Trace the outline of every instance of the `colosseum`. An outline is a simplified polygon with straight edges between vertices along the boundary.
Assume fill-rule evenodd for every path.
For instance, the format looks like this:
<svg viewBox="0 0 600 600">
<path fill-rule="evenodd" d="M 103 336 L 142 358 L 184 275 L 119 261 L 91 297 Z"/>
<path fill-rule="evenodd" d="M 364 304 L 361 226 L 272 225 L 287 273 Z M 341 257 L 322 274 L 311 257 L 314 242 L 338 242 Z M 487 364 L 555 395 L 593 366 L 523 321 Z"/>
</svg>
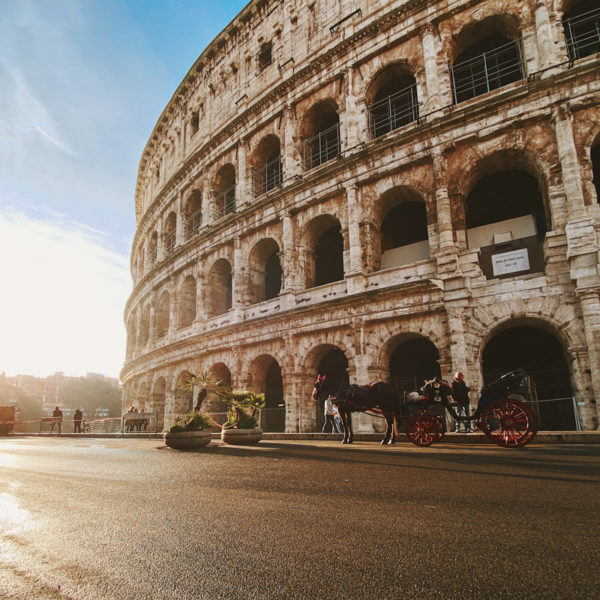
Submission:
<svg viewBox="0 0 600 600">
<path fill-rule="evenodd" d="M 364 383 L 389 378 L 400 392 L 417 389 L 425 377 L 462 371 L 475 390 L 505 371 L 522 366 L 535 380 L 543 429 L 598 429 L 600 388 L 600 8 L 595 0 L 252 0 L 198 57 L 161 114 L 140 159 L 135 198 L 136 231 L 130 256 L 134 286 L 124 312 L 128 339 L 123 373 L 124 404 L 158 412 L 160 427 L 191 407 L 194 391 L 180 386 L 193 373 L 204 370 L 236 387 L 266 392 L 262 423 L 265 431 L 308 432 L 319 429 L 323 413 L 310 396 L 317 373 L 326 373 L 331 381 Z M 363 414 L 356 424 L 361 431 L 377 430 L 378 423 Z M 208 408 L 219 410 L 213 397 Z"/>
</svg>

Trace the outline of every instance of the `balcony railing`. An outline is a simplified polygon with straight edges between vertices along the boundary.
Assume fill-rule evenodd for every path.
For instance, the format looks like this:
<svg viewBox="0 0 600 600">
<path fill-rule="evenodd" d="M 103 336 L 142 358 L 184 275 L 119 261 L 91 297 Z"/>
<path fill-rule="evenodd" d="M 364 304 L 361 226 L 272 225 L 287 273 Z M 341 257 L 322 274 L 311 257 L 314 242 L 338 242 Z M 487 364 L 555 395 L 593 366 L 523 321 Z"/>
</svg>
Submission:
<svg viewBox="0 0 600 600">
<path fill-rule="evenodd" d="M 595 53 L 600 52 L 600 8 L 598 8 L 565 20 L 564 25 L 568 52 L 570 60 L 575 60 Z"/>
<path fill-rule="evenodd" d="M 155 263 L 157 260 L 157 250 L 155 247 L 154 249 L 150 249 L 148 254 L 149 260 L 151 264 Z"/>
<path fill-rule="evenodd" d="M 410 86 L 374 103 L 369 107 L 370 127 L 374 138 L 384 135 L 418 119 L 418 105 L 416 87 L 416 83 Z"/>
<path fill-rule="evenodd" d="M 236 187 L 234 185 L 220 193 L 215 198 L 216 204 L 217 218 L 222 217 L 236 210 Z"/>
<path fill-rule="evenodd" d="M 521 52 L 520 40 L 515 40 L 452 67 L 452 79 L 454 102 L 459 103 L 499 88 L 510 83 L 520 80 L 524 77 Z"/>
<path fill-rule="evenodd" d="M 255 196 L 259 196 L 281 185 L 282 181 L 282 171 L 281 156 L 278 156 L 265 164 L 262 168 L 253 170 L 253 184 Z"/>
<path fill-rule="evenodd" d="M 165 248 L 167 252 L 171 252 L 173 251 L 175 247 L 176 238 L 176 234 L 173 230 L 173 232 L 167 233 L 165 236 Z"/>
<path fill-rule="evenodd" d="M 313 137 L 304 141 L 304 162 L 305 170 L 309 170 L 331 160 L 340 154 L 340 137 L 339 122 L 334 125 L 319 133 Z"/>
<path fill-rule="evenodd" d="M 202 212 L 199 210 L 187 216 L 186 223 L 186 238 L 189 239 L 198 233 L 202 222 Z"/>
</svg>

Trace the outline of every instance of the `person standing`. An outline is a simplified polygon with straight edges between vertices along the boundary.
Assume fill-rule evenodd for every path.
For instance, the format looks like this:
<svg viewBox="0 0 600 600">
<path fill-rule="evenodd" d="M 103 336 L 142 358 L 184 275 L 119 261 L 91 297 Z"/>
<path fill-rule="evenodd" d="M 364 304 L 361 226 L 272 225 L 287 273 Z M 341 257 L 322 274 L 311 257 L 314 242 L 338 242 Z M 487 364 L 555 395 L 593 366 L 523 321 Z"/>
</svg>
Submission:
<svg viewBox="0 0 600 600">
<path fill-rule="evenodd" d="M 78 408 L 75 412 L 73 418 L 74 427 L 73 432 L 76 433 L 82 433 L 81 425 L 82 425 L 83 414 L 82 411 Z"/>
<path fill-rule="evenodd" d="M 51 426 L 50 432 L 53 432 L 55 424 L 56 425 L 58 425 L 58 435 L 62 434 L 61 433 L 61 432 L 63 413 L 58 406 L 56 406 L 52 414 L 53 420 Z"/>
<path fill-rule="evenodd" d="M 331 429 L 330 433 L 336 433 L 336 428 L 334 418 L 334 414 L 333 405 L 330 394 L 326 399 L 324 405 L 324 413 L 325 421 L 322 429 L 322 433 L 328 433 L 327 429 Z"/>
<path fill-rule="evenodd" d="M 470 403 L 469 392 L 473 389 L 468 386 L 464 380 L 464 374 L 461 372 L 457 372 L 451 382 L 452 396 L 457 405 L 455 409 L 458 416 L 470 416 Z M 457 420 L 455 423 L 455 432 L 459 432 L 461 428 L 461 422 Z M 465 420 L 463 428 L 465 434 L 469 429 L 469 425 Z"/>
</svg>

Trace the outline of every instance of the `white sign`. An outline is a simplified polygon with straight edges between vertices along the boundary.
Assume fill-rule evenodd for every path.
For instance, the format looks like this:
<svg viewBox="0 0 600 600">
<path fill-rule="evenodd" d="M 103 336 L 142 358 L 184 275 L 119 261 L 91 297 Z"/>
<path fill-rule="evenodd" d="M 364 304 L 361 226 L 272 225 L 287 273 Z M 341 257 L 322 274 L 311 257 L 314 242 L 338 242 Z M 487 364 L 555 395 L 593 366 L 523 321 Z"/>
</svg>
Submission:
<svg viewBox="0 0 600 600">
<path fill-rule="evenodd" d="M 529 270 L 530 267 L 527 248 L 525 248 L 504 253 L 493 255 L 492 260 L 493 274 L 496 276 L 522 271 Z"/>
</svg>

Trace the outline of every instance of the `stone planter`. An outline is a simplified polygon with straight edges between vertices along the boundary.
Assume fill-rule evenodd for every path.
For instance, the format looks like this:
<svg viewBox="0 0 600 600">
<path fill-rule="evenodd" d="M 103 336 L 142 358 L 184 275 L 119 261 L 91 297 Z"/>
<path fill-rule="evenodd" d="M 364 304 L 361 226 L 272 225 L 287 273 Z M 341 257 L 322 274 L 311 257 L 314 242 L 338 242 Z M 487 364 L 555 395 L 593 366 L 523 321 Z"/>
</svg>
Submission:
<svg viewBox="0 0 600 600">
<path fill-rule="evenodd" d="M 261 428 L 247 429 L 242 429 L 230 428 L 228 429 L 222 429 L 221 434 L 221 441 L 227 444 L 234 445 L 245 445 L 258 443 L 262 438 L 263 431 Z"/>
<path fill-rule="evenodd" d="M 164 435 L 164 440 L 167 446 L 179 450 L 191 450 L 200 448 L 208 445 L 211 439 L 211 435 L 210 431 L 180 431 L 176 432 L 166 432 Z"/>
</svg>

